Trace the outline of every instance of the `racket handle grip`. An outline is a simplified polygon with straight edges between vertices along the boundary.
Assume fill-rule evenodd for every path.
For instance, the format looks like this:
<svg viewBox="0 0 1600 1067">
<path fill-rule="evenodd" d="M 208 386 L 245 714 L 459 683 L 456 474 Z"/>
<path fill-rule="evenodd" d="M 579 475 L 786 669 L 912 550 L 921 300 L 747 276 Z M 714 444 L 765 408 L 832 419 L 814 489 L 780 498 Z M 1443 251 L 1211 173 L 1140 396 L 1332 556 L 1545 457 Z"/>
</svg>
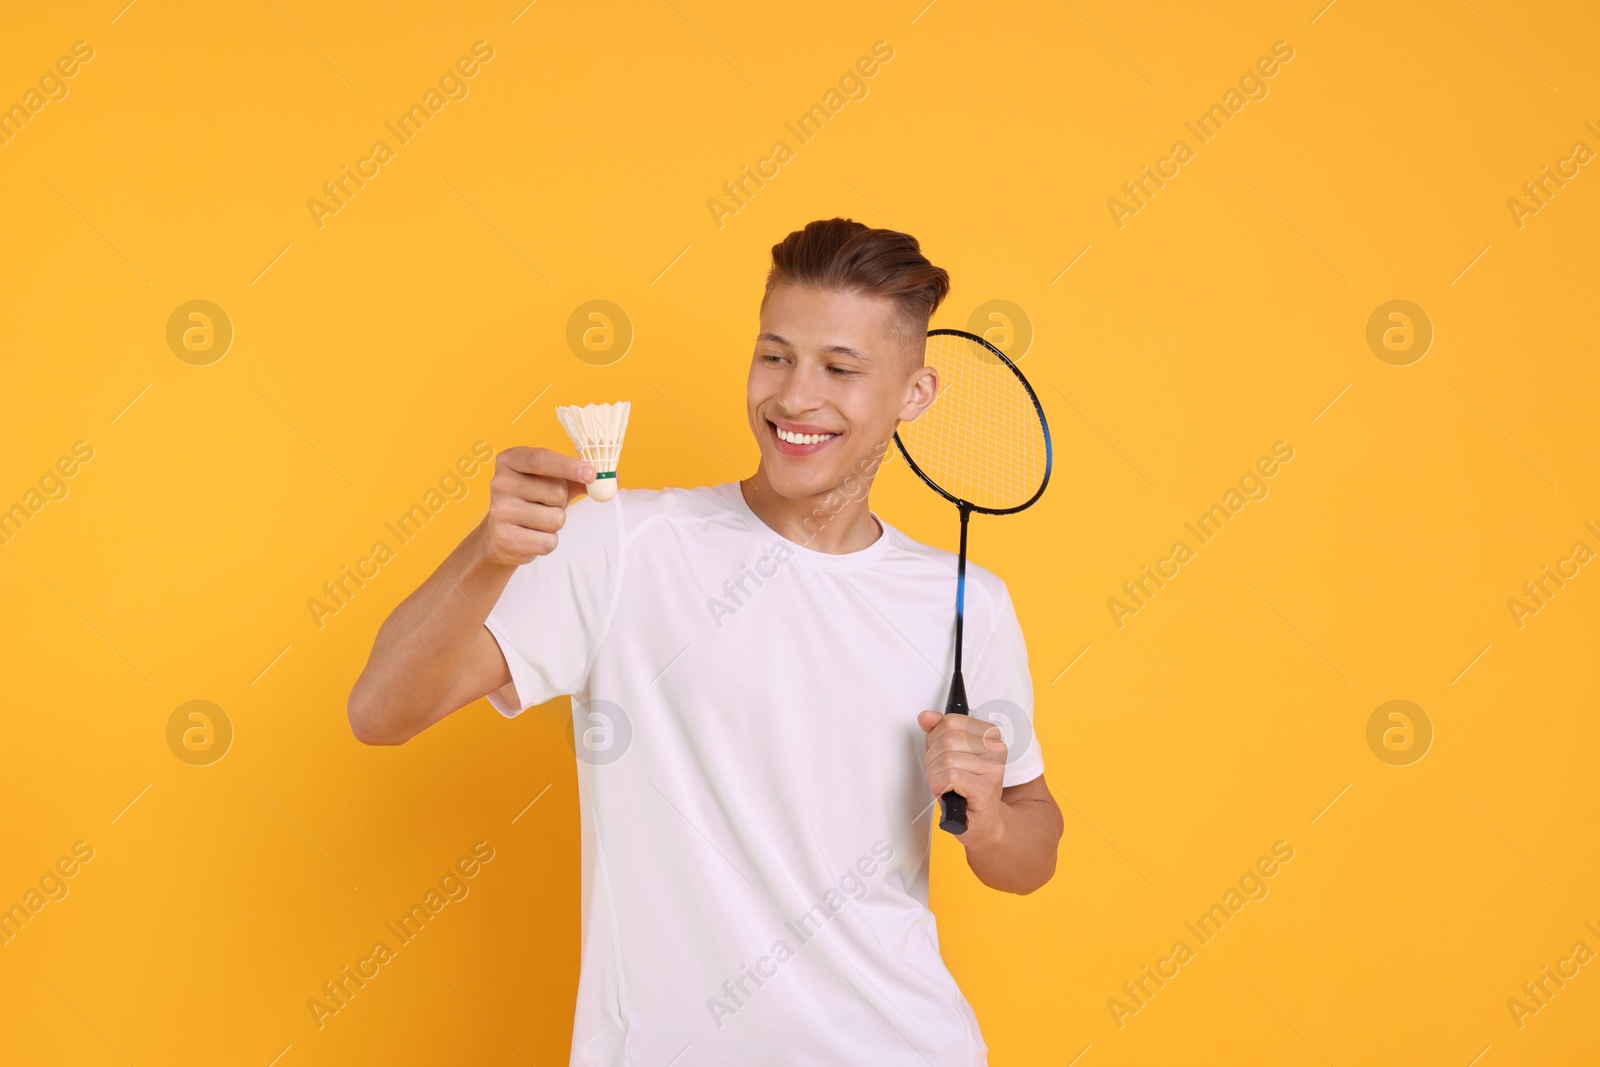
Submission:
<svg viewBox="0 0 1600 1067">
<path fill-rule="evenodd" d="M 941 798 L 942 813 L 939 825 L 941 829 L 956 835 L 964 833 L 967 828 L 967 802 L 965 797 L 953 790 L 945 793 Z"/>
<path fill-rule="evenodd" d="M 967 828 L 967 799 L 952 789 L 941 796 L 941 811 L 940 828 L 954 835 L 961 835 Z M 969 714 L 962 674 L 958 670 L 953 676 L 945 714 Z"/>
</svg>

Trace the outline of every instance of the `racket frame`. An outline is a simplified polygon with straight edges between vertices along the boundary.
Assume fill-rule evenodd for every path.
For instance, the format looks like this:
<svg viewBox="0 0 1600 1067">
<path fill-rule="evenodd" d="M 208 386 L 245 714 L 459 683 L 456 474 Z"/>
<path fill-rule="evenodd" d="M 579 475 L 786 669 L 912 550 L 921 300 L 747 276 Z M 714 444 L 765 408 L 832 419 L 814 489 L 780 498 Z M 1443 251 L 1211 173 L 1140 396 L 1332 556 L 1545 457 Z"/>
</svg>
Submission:
<svg viewBox="0 0 1600 1067">
<path fill-rule="evenodd" d="M 980 344 L 1014 374 L 1023 387 L 1033 405 L 1043 432 L 1045 447 L 1045 470 L 1037 490 L 1025 502 L 1003 509 L 988 508 L 961 499 L 943 489 L 915 462 L 900 437 L 898 429 L 893 437 L 898 450 L 914 472 L 943 498 L 963 509 L 994 515 L 1012 514 L 1025 509 L 1037 501 L 1048 485 L 1053 465 L 1053 449 L 1047 420 L 1036 392 L 1017 366 L 999 349 L 978 335 L 957 329 L 942 328 L 928 331 L 928 336 L 957 336 Z"/>
</svg>

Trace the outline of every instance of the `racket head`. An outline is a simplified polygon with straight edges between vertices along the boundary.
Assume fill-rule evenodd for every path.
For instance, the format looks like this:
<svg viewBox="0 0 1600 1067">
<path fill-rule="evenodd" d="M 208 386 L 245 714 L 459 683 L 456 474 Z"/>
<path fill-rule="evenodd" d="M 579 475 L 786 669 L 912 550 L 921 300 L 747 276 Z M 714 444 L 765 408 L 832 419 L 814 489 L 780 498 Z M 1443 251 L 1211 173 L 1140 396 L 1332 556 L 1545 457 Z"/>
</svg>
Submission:
<svg viewBox="0 0 1600 1067">
<path fill-rule="evenodd" d="M 928 332 L 925 362 L 940 374 L 939 394 L 918 418 L 902 424 L 892 438 L 908 465 L 931 488 L 965 511 L 1001 515 L 1019 512 L 1035 503 L 1047 487 L 1054 459 L 1047 419 L 1036 393 L 1024 375 L 1004 353 L 983 338 L 963 330 L 937 329 Z"/>
</svg>

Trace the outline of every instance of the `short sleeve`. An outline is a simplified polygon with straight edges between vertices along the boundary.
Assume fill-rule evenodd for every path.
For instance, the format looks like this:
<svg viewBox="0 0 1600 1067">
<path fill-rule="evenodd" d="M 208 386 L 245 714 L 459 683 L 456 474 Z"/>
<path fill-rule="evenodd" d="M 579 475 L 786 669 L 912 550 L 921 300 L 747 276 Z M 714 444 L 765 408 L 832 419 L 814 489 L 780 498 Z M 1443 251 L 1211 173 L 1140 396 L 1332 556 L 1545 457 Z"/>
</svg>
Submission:
<svg viewBox="0 0 1600 1067">
<path fill-rule="evenodd" d="M 1033 686 L 1023 634 L 1005 583 L 991 572 L 983 574 L 981 588 L 988 598 L 992 626 L 977 646 L 965 651 L 963 673 L 971 713 L 1001 726 L 1008 749 L 1003 785 L 1007 787 L 1029 782 L 1045 772 L 1040 744 L 1033 727 Z M 969 561 L 969 582 L 973 577 L 973 565 Z"/>
<path fill-rule="evenodd" d="M 555 550 L 517 568 L 485 622 L 505 658 L 518 701 L 514 705 L 498 691 L 488 694 L 489 703 L 504 716 L 513 717 L 530 707 L 579 691 L 584 686 L 595 652 L 610 621 L 621 577 L 623 491 L 612 501 L 601 503 L 585 497 L 570 504 Z"/>
</svg>

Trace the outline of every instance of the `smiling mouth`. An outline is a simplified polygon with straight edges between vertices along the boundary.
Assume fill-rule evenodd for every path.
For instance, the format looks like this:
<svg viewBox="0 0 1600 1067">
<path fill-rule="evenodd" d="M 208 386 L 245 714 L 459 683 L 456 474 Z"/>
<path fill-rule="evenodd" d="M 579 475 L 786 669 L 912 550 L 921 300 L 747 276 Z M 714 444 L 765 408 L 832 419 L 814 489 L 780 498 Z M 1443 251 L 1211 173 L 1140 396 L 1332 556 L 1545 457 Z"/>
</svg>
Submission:
<svg viewBox="0 0 1600 1067">
<path fill-rule="evenodd" d="M 839 433 L 799 433 L 784 429 L 769 421 L 780 454 L 789 455 L 811 455 L 839 436 Z"/>
</svg>

